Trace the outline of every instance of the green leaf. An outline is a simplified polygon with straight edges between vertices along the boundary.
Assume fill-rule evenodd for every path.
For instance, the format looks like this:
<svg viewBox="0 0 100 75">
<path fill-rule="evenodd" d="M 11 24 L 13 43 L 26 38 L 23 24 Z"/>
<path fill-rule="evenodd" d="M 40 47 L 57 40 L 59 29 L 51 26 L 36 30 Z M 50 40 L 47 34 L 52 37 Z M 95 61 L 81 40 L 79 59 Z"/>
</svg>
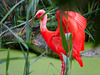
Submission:
<svg viewBox="0 0 100 75">
<path fill-rule="evenodd" d="M 31 37 L 30 33 L 31 35 L 29 24 L 28 22 L 30 13 L 30 11 L 32 15 L 34 15 L 36 11 L 36 7 L 39 1 L 40 0 L 31 0 L 31 1 L 27 9 L 26 22 L 26 40 L 29 44 L 30 42 L 30 35 Z M 27 53 L 26 58 L 25 66 L 24 70 L 25 68 L 24 73 L 25 75 L 29 75 L 29 67 L 30 63 L 28 58 L 29 56 L 29 49 L 27 49 Z M 33 20 L 32 18 L 32 22 L 33 24 Z"/>
<path fill-rule="evenodd" d="M 89 29 L 85 29 L 85 33 L 86 33 L 91 37 L 93 41 L 95 41 L 94 37 L 92 35 L 88 30 Z"/>
<path fill-rule="evenodd" d="M 9 66 L 9 62 L 10 56 L 9 49 L 8 52 L 6 62 L 6 75 L 9 75 L 8 70 Z"/>
<path fill-rule="evenodd" d="M 36 11 L 36 7 L 39 1 L 40 0 L 31 0 L 31 4 L 30 2 L 29 6 L 27 10 L 26 23 L 27 24 L 26 27 L 26 38 L 27 42 L 30 42 L 30 29 L 28 21 L 30 12 L 34 15 Z"/>
<path fill-rule="evenodd" d="M 69 54 L 70 52 L 69 57 L 70 61 L 72 61 L 73 49 L 72 38 L 72 34 L 71 33 L 67 33 L 66 35 L 65 33 L 66 39 L 67 40 L 69 41 L 70 50 Z"/>
<path fill-rule="evenodd" d="M 70 68 L 72 66 L 73 54 L 73 48 L 71 48 L 70 51 L 69 59 L 70 61 Z"/>
<path fill-rule="evenodd" d="M 23 53 L 25 59 L 27 59 L 25 53 L 23 46 L 19 43 L 21 49 Z"/>
<path fill-rule="evenodd" d="M 62 44 L 65 51 L 67 54 L 69 51 L 68 45 L 68 41 L 66 41 L 66 39 L 64 31 L 62 25 L 62 14 L 61 12 L 60 21 L 60 33 L 62 41 Z"/>
<path fill-rule="evenodd" d="M 99 4 L 98 2 L 96 9 L 99 9 Z M 94 14 L 97 15 L 97 12 Z"/>
<path fill-rule="evenodd" d="M 70 48 L 69 54 L 66 56 L 67 55 L 62 54 L 63 58 L 64 61 L 66 66 L 66 70 L 65 75 L 69 75 L 69 70 L 72 64 L 72 60 L 73 58 L 72 57 L 73 53 L 73 49 L 72 38 L 72 34 L 71 33 L 67 33 L 65 34 L 66 40 L 68 40 Z M 69 58 L 68 56 L 69 55 Z"/>
<path fill-rule="evenodd" d="M 62 54 L 64 62 L 66 66 L 65 71 L 65 75 L 69 75 L 69 69 L 70 65 L 68 64 L 70 64 L 70 60 L 69 57 L 63 54 Z"/>
<path fill-rule="evenodd" d="M 62 53 L 63 59 L 65 63 L 65 65 L 67 65 L 68 67 L 69 58 L 65 55 Z"/>
<path fill-rule="evenodd" d="M 90 2 L 88 2 L 88 12 L 90 12 Z"/>
<path fill-rule="evenodd" d="M 69 71 L 71 66 L 70 65 L 72 64 L 72 60 L 73 50 L 72 38 L 72 34 L 70 33 L 64 33 L 64 31 L 62 25 L 62 15 L 61 13 L 60 24 L 60 31 L 62 42 L 63 47 L 65 50 L 67 54 L 67 56 L 63 54 L 62 54 L 64 62 L 65 62 L 66 67 L 65 71 L 65 75 L 69 75 L 71 73 Z M 67 19 L 69 18 L 67 17 L 66 16 L 65 14 L 66 19 Z M 68 32 L 68 28 L 67 29 L 66 31 Z M 68 20 L 67 20 L 67 24 L 68 24 Z M 68 25 L 66 26 L 68 27 Z"/>
<path fill-rule="evenodd" d="M 93 9 L 93 7 L 95 3 L 95 0 L 93 0 L 91 7 L 91 12 Z"/>
<path fill-rule="evenodd" d="M 53 2 L 50 0 L 48 0 L 51 6 L 53 5 Z"/>
<path fill-rule="evenodd" d="M 45 55 L 46 51 L 44 52 L 33 61 L 29 66 L 30 66 L 35 63 L 38 59 L 44 55 Z"/>
<path fill-rule="evenodd" d="M 71 33 L 67 33 L 65 34 L 66 40 L 70 40 L 69 39 L 71 35 Z"/>
</svg>

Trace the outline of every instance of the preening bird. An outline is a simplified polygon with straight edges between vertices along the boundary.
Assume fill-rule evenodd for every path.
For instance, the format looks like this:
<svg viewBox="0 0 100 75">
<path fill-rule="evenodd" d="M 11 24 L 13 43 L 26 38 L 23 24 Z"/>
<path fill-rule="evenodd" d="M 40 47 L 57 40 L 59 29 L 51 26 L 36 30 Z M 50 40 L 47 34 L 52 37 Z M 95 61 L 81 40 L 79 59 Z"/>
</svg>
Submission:
<svg viewBox="0 0 100 75">
<path fill-rule="evenodd" d="M 86 18 L 85 18 L 80 14 L 76 12 L 70 11 L 67 12 L 66 10 L 65 13 L 65 15 L 59 10 L 56 12 L 57 22 L 58 20 L 58 26 L 56 30 L 57 31 L 49 31 L 46 26 L 47 20 L 47 14 L 45 14 L 41 20 L 40 26 L 40 30 L 43 37 L 47 44 L 50 48 L 50 49 L 56 53 L 57 54 L 58 54 L 61 60 L 62 64 L 61 72 L 60 75 L 64 74 L 62 75 L 64 75 L 65 69 L 65 64 L 63 60 L 62 53 L 65 55 L 67 55 L 67 54 L 64 49 L 62 45 L 62 42 L 60 33 L 59 29 L 60 30 L 59 26 L 60 24 L 60 16 L 62 19 L 62 26 L 65 34 L 68 33 L 72 33 L 73 49 L 73 58 L 75 58 L 77 60 L 81 67 L 83 67 L 83 63 L 80 55 L 80 51 L 83 51 L 84 50 L 84 46 L 85 34 L 84 30 L 86 27 L 87 22 Z M 40 18 L 46 11 L 45 11 L 42 9 L 38 11 L 37 12 L 34 18 L 36 20 Z M 67 20 L 65 16 L 66 14 L 67 18 L 68 16 L 68 20 Z M 61 16 L 62 13 L 62 17 Z M 67 23 L 68 22 L 68 25 Z"/>
</svg>

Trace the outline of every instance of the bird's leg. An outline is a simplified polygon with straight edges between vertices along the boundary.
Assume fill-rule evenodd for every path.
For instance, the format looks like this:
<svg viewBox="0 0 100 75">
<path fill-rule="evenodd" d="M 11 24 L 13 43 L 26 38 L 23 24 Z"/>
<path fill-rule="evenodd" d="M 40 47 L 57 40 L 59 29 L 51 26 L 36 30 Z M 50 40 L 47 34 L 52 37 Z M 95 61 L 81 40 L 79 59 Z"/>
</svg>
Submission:
<svg viewBox="0 0 100 75">
<path fill-rule="evenodd" d="M 65 63 L 63 61 L 63 75 L 65 75 Z"/>
<path fill-rule="evenodd" d="M 65 64 L 62 60 L 61 71 L 60 75 L 62 75 L 63 72 L 63 75 L 65 75 Z"/>
<path fill-rule="evenodd" d="M 62 69 L 61 67 L 61 71 L 60 75 L 62 75 Z"/>
</svg>

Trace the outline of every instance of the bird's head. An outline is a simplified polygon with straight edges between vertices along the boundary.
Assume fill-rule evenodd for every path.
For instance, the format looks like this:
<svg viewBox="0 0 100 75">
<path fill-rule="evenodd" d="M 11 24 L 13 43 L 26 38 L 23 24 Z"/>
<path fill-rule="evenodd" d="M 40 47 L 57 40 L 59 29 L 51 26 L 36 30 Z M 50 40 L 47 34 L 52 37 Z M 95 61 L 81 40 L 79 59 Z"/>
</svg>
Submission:
<svg viewBox="0 0 100 75">
<path fill-rule="evenodd" d="M 40 18 L 46 11 L 42 9 L 38 11 L 37 10 L 35 17 L 34 15 L 34 20 L 36 20 Z M 42 17 L 42 19 L 43 19 L 43 18 Z"/>
</svg>

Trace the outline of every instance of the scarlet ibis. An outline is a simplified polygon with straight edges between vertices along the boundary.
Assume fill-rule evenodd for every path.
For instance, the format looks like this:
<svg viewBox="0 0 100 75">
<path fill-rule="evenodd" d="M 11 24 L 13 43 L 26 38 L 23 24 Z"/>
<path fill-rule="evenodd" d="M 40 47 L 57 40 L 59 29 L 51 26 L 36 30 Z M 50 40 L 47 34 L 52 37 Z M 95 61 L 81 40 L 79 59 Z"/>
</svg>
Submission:
<svg viewBox="0 0 100 75">
<path fill-rule="evenodd" d="M 83 51 L 84 50 L 84 46 L 85 34 L 84 30 L 86 27 L 87 22 L 86 18 L 85 18 L 80 14 L 76 12 L 70 11 L 68 11 L 68 21 L 67 20 L 65 16 L 67 16 L 67 10 L 66 12 L 65 10 L 65 15 L 64 14 L 62 12 L 62 26 L 65 34 L 66 33 L 72 33 L 73 49 L 73 58 L 75 58 L 77 60 L 81 67 L 83 67 L 83 63 L 80 55 L 80 51 Z M 65 55 L 67 55 L 67 54 L 64 49 L 62 45 L 62 42 L 60 33 L 59 28 L 60 30 L 59 26 L 60 22 L 61 11 L 59 9 L 56 13 L 58 24 L 57 30 L 55 31 L 49 31 L 46 26 L 47 20 L 47 15 L 46 13 L 42 19 L 41 18 L 40 29 L 41 33 L 48 46 L 49 46 L 51 50 L 55 52 L 55 53 L 59 55 L 60 58 L 62 63 L 62 67 L 60 75 L 64 74 L 62 75 L 64 75 L 65 68 L 65 64 L 63 60 L 62 53 Z M 36 13 L 36 14 L 34 18 L 36 20 L 40 18 L 46 11 L 42 9 L 40 10 Z M 67 21 L 68 23 L 68 27 L 67 25 Z"/>
</svg>

